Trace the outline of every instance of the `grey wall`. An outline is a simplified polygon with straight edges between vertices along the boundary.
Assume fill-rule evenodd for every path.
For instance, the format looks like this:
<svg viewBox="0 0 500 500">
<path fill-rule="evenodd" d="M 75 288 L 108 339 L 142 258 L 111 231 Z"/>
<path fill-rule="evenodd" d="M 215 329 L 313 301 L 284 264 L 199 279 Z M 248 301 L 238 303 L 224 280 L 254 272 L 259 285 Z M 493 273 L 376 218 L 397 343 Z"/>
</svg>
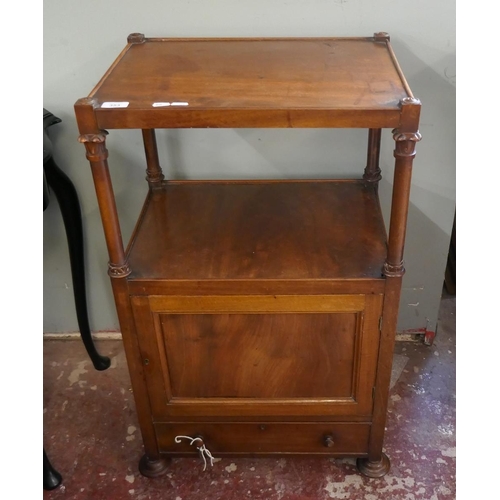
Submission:
<svg viewBox="0 0 500 500">
<path fill-rule="evenodd" d="M 417 146 L 405 257 L 407 270 L 404 280 L 398 329 L 435 328 L 455 207 L 455 2 L 451 0 L 432 1 L 386 0 L 213 0 L 145 0 L 138 2 L 119 0 L 95 1 L 44 1 L 44 106 L 63 121 L 50 129 L 56 161 L 72 180 L 79 193 L 84 220 L 89 316 L 93 331 L 119 330 L 107 273 L 107 255 L 90 171 L 82 145 L 77 142 L 78 134 L 73 112 L 74 101 L 87 95 L 124 46 L 129 33 L 140 32 L 150 37 L 180 36 L 369 36 L 378 31 L 389 31 L 395 52 L 414 94 L 422 100 L 421 131 L 424 139 Z M 365 164 L 366 134 L 364 130 L 236 130 L 167 130 L 158 132 L 159 151 L 165 175 L 172 178 L 240 178 L 335 177 L 361 175 Z M 69 332 L 78 330 L 74 308 L 70 270 L 63 224 L 57 204 L 54 200 L 44 214 L 44 332 Z M 145 163 L 140 131 L 113 131 L 108 140 L 109 161 L 125 241 L 129 236 L 147 190 L 144 178 Z M 388 218 L 393 173 L 392 138 L 388 130 L 383 137 L 381 165 L 384 178 L 380 188 L 383 210 Z"/>
</svg>

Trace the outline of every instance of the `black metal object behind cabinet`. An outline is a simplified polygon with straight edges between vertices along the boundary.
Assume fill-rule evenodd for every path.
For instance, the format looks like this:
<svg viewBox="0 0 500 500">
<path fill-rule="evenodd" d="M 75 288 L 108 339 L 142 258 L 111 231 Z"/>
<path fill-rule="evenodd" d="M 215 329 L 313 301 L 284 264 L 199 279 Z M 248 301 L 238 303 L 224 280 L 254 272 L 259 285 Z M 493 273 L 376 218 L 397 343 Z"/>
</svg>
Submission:
<svg viewBox="0 0 500 500">
<path fill-rule="evenodd" d="M 95 369 L 104 370 L 110 366 L 110 359 L 99 354 L 93 341 L 89 324 L 86 295 L 84 259 L 83 231 L 81 211 L 76 189 L 70 179 L 57 165 L 52 154 L 52 144 L 47 131 L 48 127 L 62 121 L 44 108 L 43 113 L 43 211 L 47 208 L 50 202 L 52 192 L 55 196 L 61 211 L 66 233 L 70 258 L 76 314 L 82 340 Z M 43 463 L 44 470 L 43 477 L 45 490 L 51 490 L 57 488 L 62 482 L 61 474 L 53 467 L 44 448 Z"/>
</svg>

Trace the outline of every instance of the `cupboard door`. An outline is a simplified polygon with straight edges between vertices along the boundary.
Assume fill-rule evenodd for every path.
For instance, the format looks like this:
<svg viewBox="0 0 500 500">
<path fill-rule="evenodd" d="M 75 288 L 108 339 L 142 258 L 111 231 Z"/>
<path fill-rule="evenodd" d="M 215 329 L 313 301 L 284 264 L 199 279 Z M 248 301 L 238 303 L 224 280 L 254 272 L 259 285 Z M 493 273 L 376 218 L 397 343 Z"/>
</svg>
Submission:
<svg viewBox="0 0 500 500">
<path fill-rule="evenodd" d="M 379 339 L 380 295 L 339 295 L 309 296 L 169 296 L 131 297 L 154 418 L 229 416 L 370 416 L 371 410 Z"/>
</svg>

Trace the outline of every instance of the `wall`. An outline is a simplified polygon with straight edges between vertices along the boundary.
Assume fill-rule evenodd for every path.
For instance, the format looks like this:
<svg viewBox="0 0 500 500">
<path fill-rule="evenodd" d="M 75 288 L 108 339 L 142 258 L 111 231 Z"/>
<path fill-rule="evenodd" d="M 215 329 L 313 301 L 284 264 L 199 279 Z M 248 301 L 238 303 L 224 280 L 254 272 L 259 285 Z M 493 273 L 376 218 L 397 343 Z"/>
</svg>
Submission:
<svg viewBox="0 0 500 500">
<path fill-rule="evenodd" d="M 83 214 L 90 323 L 93 331 L 119 330 L 107 273 L 107 255 L 90 171 L 82 146 L 79 142 L 72 104 L 79 98 L 87 95 L 124 46 L 129 33 L 140 32 L 149 37 L 292 36 L 371 36 L 374 32 L 387 31 L 401 66 L 414 93 L 422 101 L 421 130 L 424 139 L 417 145 L 405 257 L 407 270 L 404 280 L 398 330 L 435 328 L 455 207 L 455 4 L 453 0 L 411 2 L 407 0 L 314 0 L 176 1 L 144 0 L 140 2 L 109 0 L 105 2 L 65 0 L 44 2 L 44 106 L 63 121 L 50 129 L 55 159 L 78 189 Z M 364 130 L 236 130 L 167 130 L 158 132 L 159 152 L 165 174 L 172 178 L 338 177 L 344 175 L 361 175 L 365 165 L 366 135 Z M 69 332 L 78 330 L 73 300 L 71 277 L 63 224 L 55 199 L 44 213 L 44 332 Z M 115 131 L 108 139 L 109 160 L 124 238 L 128 239 L 147 189 L 144 179 L 145 164 L 140 131 Z M 393 140 L 388 130 L 383 136 L 381 163 L 383 178 L 380 189 L 384 215 L 388 218 L 393 168 Z"/>
</svg>

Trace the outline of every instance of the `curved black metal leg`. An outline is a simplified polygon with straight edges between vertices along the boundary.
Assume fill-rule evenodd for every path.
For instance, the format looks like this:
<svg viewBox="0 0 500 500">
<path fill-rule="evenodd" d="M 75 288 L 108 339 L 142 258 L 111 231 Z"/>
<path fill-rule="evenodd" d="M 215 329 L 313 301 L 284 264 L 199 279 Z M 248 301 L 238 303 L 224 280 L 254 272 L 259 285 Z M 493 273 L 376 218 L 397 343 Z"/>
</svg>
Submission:
<svg viewBox="0 0 500 500">
<path fill-rule="evenodd" d="M 43 486 L 44 490 L 52 490 L 58 487 L 62 482 L 62 476 L 58 471 L 54 469 L 48 458 L 44 448 L 43 453 Z"/>
<path fill-rule="evenodd" d="M 68 177 L 56 164 L 51 156 L 44 163 L 44 169 L 47 181 L 55 195 L 60 207 L 66 232 L 69 250 L 75 302 L 78 323 L 82 340 L 95 369 L 104 370 L 110 366 L 110 359 L 98 353 L 92 338 L 88 318 L 85 281 L 84 262 L 83 230 L 80 205 L 75 187 Z"/>
</svg>

